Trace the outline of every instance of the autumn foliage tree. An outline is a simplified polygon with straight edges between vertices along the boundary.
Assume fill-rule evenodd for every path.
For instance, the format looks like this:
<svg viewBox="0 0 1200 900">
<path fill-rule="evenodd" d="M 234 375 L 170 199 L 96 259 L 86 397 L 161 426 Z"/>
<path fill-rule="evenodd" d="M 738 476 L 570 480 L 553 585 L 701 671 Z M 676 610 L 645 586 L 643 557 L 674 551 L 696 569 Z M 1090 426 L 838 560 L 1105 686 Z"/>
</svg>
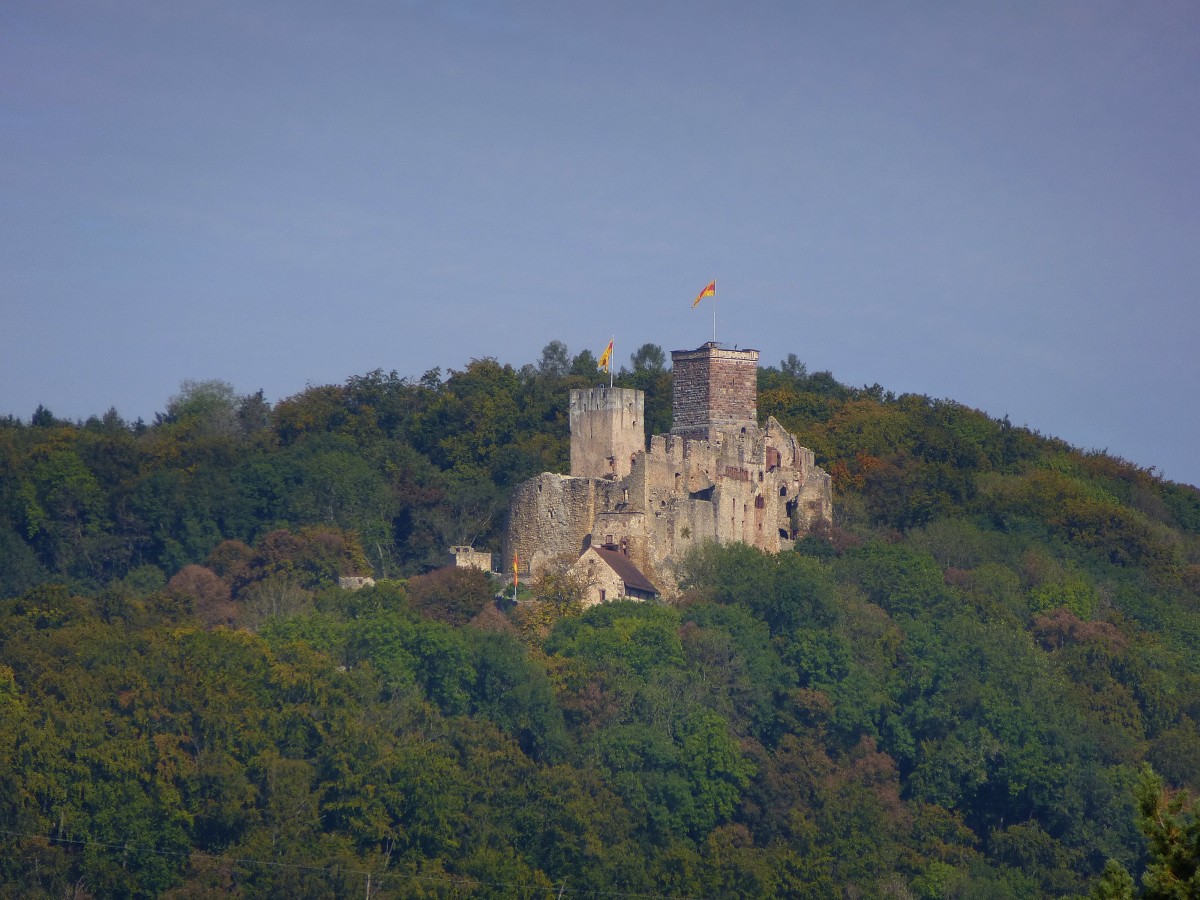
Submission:
<svg viewBox="0 0 1200 900">
<path fill-rule="evenodd" d="M 759 371 L 759 409 L 797 433 L 836 480 L 835 522 L 776 556 L 738 545 L 700 548 L 679 572 L 685 591 L 669 603 L 609 602 L 584 611 L 562 566 L 499 606 L 483 573 L 440 568 L 448 542 L 498 551 L 509 490 L 527 476 L 568 466 L 568 390 L 598 384 L 594 353 L 552 343 L 538 365 L 483 359 L 410 379 L 381 369 L 271 403 L 220 383 L 187 383 L 155 423 L 125 423 L 115 411 L 75 424 L 38 409 L 32 420 L 0 419 L 0 895 L 25 896 L 354 895 L 369 886 L 372 896 L 551 895 L 965 897 L 1195 895 L 1196 790 L 1200 785 L 1200 492 L 1105 454 L 1088 453 L 948 400 L 847 386 L 791 357 Z M 643 346 L 615 380 L 645 391 L 648 430 L 669 428 L 671 374 L 660 348 Z M 372 574 L 378 582 L 355 592 L 338 588 L 338 576 Z"/>
<path fill-rule="evenodd" d="M 408 602 L 413 609 L 430 618 L 452 625 L 463 625 L 470 621 L 492 603 L 494 591 L 491 579 L 488 575 L 475 568 L 450 566 L 438 569 L 426 574 L 408 579 L 406 586 Z"/>
</svg>

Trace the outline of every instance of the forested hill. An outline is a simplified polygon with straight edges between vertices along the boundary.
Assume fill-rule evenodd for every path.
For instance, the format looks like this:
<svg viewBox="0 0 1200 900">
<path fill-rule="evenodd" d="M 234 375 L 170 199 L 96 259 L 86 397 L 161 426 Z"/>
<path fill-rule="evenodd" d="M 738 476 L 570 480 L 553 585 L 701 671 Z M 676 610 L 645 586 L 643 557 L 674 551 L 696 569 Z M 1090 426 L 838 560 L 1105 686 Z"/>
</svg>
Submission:
<svg viewBox="0 0 1200 900">
<path fill-rule="evenodd" d="M 517 369 L 484 359 L 413 381 L 379 371 L 272 403 L 219 382 L 187 383 L 153 424 L 124 422 L 116 411 L 76 424 L 45 411 L 0 425 L 0 896 L 732 897 L 1200 897 L 1200 827 L 1190 798 L 1200 787 L 1200 493 L 1125 461 L 1079 449 L 948 401 L 845 386 L 791 358 L 760 373 L 759 409 L 797 433 L 835 480 L 835 524 L 778 557 L 740 547 L 706 548 L 689 559 L 685 596 L 676 604 L 611 603 L 580 613 L 570 579 L 553 574 L 524 589 L 516 608 L 498 607 L 485 575 L 441 568 L 453 543 L 497 550 L 510 488 L 539 471 L 568 468 L 567 391 L 597 384 L 595 358 L 551 342 L 537 364 Z M 671 381 L 661 349 L 647 344 L 616 383 L 645 390 L 648 434 L 669 429 Z M 378 585 L 351 593 L 335 586 L 344 574 L 374 575 Z"/>
</svg>

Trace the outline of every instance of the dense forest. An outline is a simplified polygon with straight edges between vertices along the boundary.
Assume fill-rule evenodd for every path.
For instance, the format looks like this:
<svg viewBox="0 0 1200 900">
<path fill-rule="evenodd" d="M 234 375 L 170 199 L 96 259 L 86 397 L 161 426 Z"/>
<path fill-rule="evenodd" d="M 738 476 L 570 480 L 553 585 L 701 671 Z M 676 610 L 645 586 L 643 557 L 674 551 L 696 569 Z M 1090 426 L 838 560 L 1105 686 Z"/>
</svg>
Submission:
<svg viewBox="0 0 1200 900">
<path fill-rule="evenodd" d="M 583 611 L 562 578 L 527 585 L 518 605 L 496 602 L 501 584 L 478 572 L 445 568 L 450 544 L 497 550 L 510 488 L 539 471 L 568 468 L 567 390 L 597 384 L 596 359 L 555 342 L 520 370 L 488 358 L 412 380 L 379 370 L 272 403 L 219 382 L 185 382 L 152 424 L 127 422 L 115 411 L 77 423 L 44 410 L 0 422 L 0 895 L 15 897 L 830 897 L 834 898 L 1200 897 L 1200 595 L 1200 492 L 1103 453 L 1087 452 L 946 400 L 847 386 L 791 357 L 760 372 L 759 408 L 800 436 L 835 480 L 835 523 L 776 557 L 741 546 L 704 547 L 687 560 L 683 596 L 669 603 L 614 602 Z M 646 391 L 648 434 L 669 429 L 672 379 L 661 348 L 642 346 L 616 383 Z M 376 585 L 354 592 L 336 586 L 339 575 L 373 575 Z"/>
</svg>

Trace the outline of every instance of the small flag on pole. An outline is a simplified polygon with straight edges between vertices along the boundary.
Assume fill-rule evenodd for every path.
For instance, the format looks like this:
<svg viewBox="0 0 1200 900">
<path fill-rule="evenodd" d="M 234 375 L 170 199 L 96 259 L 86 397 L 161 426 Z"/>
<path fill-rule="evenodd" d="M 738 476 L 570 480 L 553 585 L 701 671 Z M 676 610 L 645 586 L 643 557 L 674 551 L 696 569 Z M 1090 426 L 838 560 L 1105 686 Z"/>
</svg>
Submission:
<svg viewBox="0 0 1200 900">
<path fill-rule="evenodd" d="M 519 581 L 518 569 L 519 569 L 518 553 L 514 553 L 512 566 L 514 591 L 515 591 L 518 585 Z"/>
<path fill-rule="evenodd" d="M 598 368 L 606 373 L 610 371 L 611 360 L 614 347 L 615 338 L 608 343 L 606 348 L 603 352 L 598 362 Z"/>
<path fill-rule="evenodd" d="M 704 297 L 715 296 L 715 287 L 716 283 L 714 279 L 707 285 L 703 289 L 696 298 L 692 305 L 694 309 Z"/>
</svg>

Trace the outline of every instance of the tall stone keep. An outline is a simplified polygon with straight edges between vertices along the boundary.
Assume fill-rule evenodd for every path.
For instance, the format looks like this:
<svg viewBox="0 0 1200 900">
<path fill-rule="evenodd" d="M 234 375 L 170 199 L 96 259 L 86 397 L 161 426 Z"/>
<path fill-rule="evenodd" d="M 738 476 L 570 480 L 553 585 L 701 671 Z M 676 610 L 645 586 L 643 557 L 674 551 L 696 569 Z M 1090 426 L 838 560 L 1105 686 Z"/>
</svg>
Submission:
<svg viewBox="0 0 1200 900">
<path fill-rule="evenodd" d="M 584 390 L 570 391 L 569 410 L 571 442 L 570 470 L 572 476 L 615 480 L 628 477 L 635 454 L 645 450 L 644 409 L 644 394 L 640 391 L 624 388 L 598 387 Z"/>
<path fill-rule="evenodd" d="M 654 436 L 645 444 L 644 397 L 641 391 L 601 387 L 570 392 L 571 474 L 545 472 L 514 487 L 502 558 L 518 560 L 521 570 L 535 575 L 566 560 L 576 573 L 587 572 L 586 562 L 607 558 L 617 561 L 611 597 L 601 569 L 596 568 L 595 599 L 658 594 L 669 597 L 677 593 L 682 561 L 693 547 L 706 543 L 745 543 L 769 554 L 791 550 L 802 536 L 825 529 L 833 518 L 831 477 L 815 464 L 814 453 L 772 418 L 757 424 L 757 350 L 729 350 L 711 342 L 695 350 L 672 352 L 675 379 L 673 433 Z"/>
<path fill-rule="evenodd" d="M 698 349 L 689 351 L 671 351 L 674 380 L 672 433 L 688 438 L 714 441 L 719 433 L 743 432 L 757 428 L 757 373 L 759 354 L 757 350 L 734 350 L 722 348 L 715 342 L 708 342 Z"/>
</svg>

